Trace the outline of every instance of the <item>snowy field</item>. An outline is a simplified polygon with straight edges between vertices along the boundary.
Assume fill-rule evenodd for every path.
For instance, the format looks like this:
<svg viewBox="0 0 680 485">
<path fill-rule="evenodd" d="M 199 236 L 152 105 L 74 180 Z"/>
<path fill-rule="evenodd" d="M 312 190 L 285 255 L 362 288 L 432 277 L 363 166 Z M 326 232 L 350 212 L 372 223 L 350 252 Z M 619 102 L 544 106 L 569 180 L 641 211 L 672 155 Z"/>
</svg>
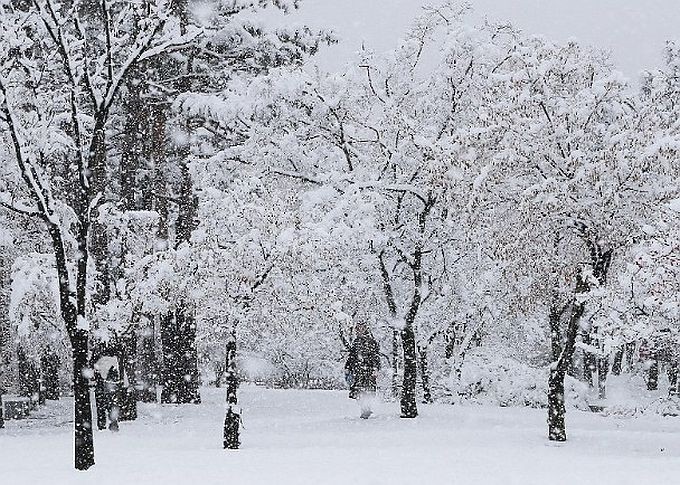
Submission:
<svg viewBox="0 0 680 485">
<path fill-rule="evenodd" d="M 421 405 L 421 416 L 415 420 L 401 420 L 396 403 L 381 403 L 374 417 L 366 421 L 359 419 L 355 403 L 347 399 L 345 392 L 272 390 L 246 386 L 241 394 L 244 411 L 243 449 L 228 452 L 221 449 L 221 428 L 223 417 L 223 390 L 203 389 L 204 404 L 197 406 L 140 405 L 141 417 L 137 422 L 123 423 L 119 434 L 106 431 L 95 433 L 97 466 L 85 473 L 72 471 L 70 401 L 50 404 L 28 421 L 7 421 L 7 429 L 0 432 L 0 468 L 3 485 L 76 485 L 81 484 L 114 485 L 311 484 L 492 484 L 669 485 L 677 482 L 680 475 L 680 419 L 653 417 L 619 419 L 570 410 L 567 417 L 570 440 L 563 444 L 549 443 L 545 437 L 544 410 L 469 406 Z"/>
</svg>

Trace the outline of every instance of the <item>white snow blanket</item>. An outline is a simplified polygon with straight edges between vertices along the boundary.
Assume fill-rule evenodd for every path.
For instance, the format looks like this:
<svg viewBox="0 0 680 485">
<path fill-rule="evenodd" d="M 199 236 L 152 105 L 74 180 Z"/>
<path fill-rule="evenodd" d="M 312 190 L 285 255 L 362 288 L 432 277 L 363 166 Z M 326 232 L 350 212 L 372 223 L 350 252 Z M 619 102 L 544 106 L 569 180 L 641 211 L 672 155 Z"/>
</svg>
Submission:
<svg viewBox="0 0 680 485">
<path fill-rule="evenodd" d="M 547 441 L 545 409 L 505 408 L 474 405 L 420 405 L 420 417 L 413 420 L 399 419 L 398 403 L 380 403 L 369 420 L 360 419 L 358 405 L 347 398 L 346 392 L 279 390 L 245 387 L 239 397 L 244 410 L 241 451 L 222 450 L 222 425 L 224 417 L 224 390 L 203 390 L 204 403 L 198 406 L 156 405 L 140 404 L 140 419 L 122 423 L 120 433 L 100 432 L 95 434 L 96 466 L 85 473 L 72 471 L 72 411 L 67 400 L 53 402 L 32 420 L 10 421 L 0 433 L 2 484 L 21 485 L 139 484 L 150 485 L 283 485 L 288 484 L 455 485 L 605 485 L 676 484 L 680 475 L 680 419 L 654 415 L 635 418 L 615 418 L 569 409 L 567 416 L 569 441 L 560 445 Z"/>
</svg>

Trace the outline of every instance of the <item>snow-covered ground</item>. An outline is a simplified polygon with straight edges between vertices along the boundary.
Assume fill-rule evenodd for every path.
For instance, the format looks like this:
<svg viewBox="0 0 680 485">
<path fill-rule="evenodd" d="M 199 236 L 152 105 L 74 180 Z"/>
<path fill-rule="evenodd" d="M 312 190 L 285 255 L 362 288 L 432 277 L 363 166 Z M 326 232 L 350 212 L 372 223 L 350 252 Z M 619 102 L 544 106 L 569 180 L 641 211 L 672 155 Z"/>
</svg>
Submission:
<svg viewBox="0 0 680 485">
<path fill-rule="evenodd" d="M 97 466 L 82 474 L 71 470 L 71 432 L 69 400 L 51 404 L 29 421 L 10 421 L 0 433 L 0 482 L 4 485 L 67 485 L 89 484 L 142 485 L 371 484 L 504 484 L 655 485 L 679 483 L 680 471 L 680 418 L 643 417 L 622 419 L 575 411 L 567 413 L 570 441 L 561 445 L 546 441 L 544 410 L 471 406 L 421 405 L 421 416 L 414 420 L 399 419 L 397 403 L 380 403 L 375 416 L 368 420 L 359 420 L 356 406 L 343 392 L 278 390 L 247 387 L 240 394 L 244 409 L 243 449 L 229 452 L 221 449 L 221 428 L 223 417 L 223 391 L 203 389 L 204 404 L 197 406 L 142 405 L 140 420 L 122 424 L 119 434 L 106 431 L 95 434 Z"/>
</svg>

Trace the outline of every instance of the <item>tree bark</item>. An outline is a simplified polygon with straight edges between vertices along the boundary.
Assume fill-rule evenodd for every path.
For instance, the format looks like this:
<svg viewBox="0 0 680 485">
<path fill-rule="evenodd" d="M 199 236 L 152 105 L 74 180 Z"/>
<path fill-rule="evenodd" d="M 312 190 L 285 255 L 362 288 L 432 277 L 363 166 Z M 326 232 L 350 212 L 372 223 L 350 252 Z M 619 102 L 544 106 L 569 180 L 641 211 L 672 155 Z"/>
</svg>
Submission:
<svg viewBox="0 0 680 485">
<path fill-rule="evenodd" d="M 650 365 L 648 370 L 647 379 L 647 390 L 653 391 L 658 389 L 659 365 L 659 360 L 655 357 L 650 360 Z"/>
<path fill-rule="evenodd" d="M 669 380 L 669 396 L 671 397 L 680 395 L 680 390 L 678 385 L 679 365 L 677 361 L 671 361 L 668 365 L 668 370 L 667 372 Z"/>
<path fill-rule="evenodd" d="M 40 383 L 39 372 L 35 364 L 26 354 L 22 346 L 17 347 L 17 354 L 19 377 L 19 395 L 30 399 L 32 405 L 39 400 L 40 388 Z"/>
<path fill-rule="evenodd" d="M 550 335 L 551 349 L 553 361 L 557 361 L 562 351 L 561 344 L 562 338 L 560 328 L 560 321 L 561 313 L 555 297 L 550 309 L 549 318 Z"/>
<path fill-rule="evenodd" d="M 430 384 L 429 368 L 428 363 L 427 356 L 428 352 L 426 347 L 420 346 L 419 349 L 420 360 L 421 382 L 423 390 L 423 402 L 427 404 L 431 404 L 433 402 Z"/>
<path fill-rule="evenodd" d="M 383 284 L 383 288 L 388 308 L 389 316 L 391 320 L 396 320 L 397 316 L 397 309 L 391 284 L 389 272 L 384 261 L 384 249 L 378 256 L 379 265 Z M 399 331 L 393 328 L 392 339 L 392 382 L 391 389 L 393 398 L 397 398 L 400 394 L 399 383 Z"/>
<path fill-rule="evenodd" d="M 91 372 L 87 365 L 89 345 L 88 331 L 79 327 L 79 319 L 85 323 L 88 249 L 87 244 L 89 225 L 87 215 L 87 192 L 83 190 L 80 194 L 80 201 L 78 205 L 80 226 L 77 233 L 79 256 L 77 263 L 75 300 L 71 291 L 71 279 L 67 263 L 64 241 L 59 226 L 48 222 L 48 228 L 54 251 L 58 280 L 60 311 L 71 342 L 73 361 L 73 381 L 75 405 L 74 436 L 74 455 L 75 469 L 86 470 L 95 464 L 94 453 L 92 419 L 88 376 Z"/>
<path fill-rule="evenodd" d="M 236 369 L 236 335 L 233 331 L 229 341 L 226 345 L 226 380 L 227 394 L 226 398 L 227 404 L 227 410 L 224 425 L 224 441 L 223 443 L 224 449 L 238 449 L 240 445 L 240 423 L 241 417 L 240 412 L 236 410 L 237 401 L 238 377 Z"/>
<path fill-rule="evenodd" d="M 167 404 L 172 403 L 177 403 L 180 391 L 180 381 L 183 375 L 181 367 L 181 352 L 179 335 L 175 328 L 175 320 L 173 312 L 161 316 L 161 338 L 163 354 L 163 371 L 162 380 L 161 403 Z"/>
<path fill-rule="evenodd" d="M 161 322 L 161 337 L 163 349 L 163 387 L 161 398 L 161 403 L 192 404 L 199 404 L 201 400 L 199 392 L 197 353 L 195 341 L 196 331 L 195 323 L 192 316 L 188 316 L 184 311 L 180 310 L 164 316 Z"/>
<path fill-rule="evenodd" d="M 609 361 L 607 357 L 598 357 L 597 360 L 598 382 L 598 395 L 599 399 L 606 399 L 606 382 L 608 374 L 609 368 Z"/>
<path fill-rule="evenodd" d="M 155 327 L 154 321 L 151 317 L 148 324 L 142 329 L 140 338 L 139 361 L 137 371 L 137 381 L 139 388 L 139 399 L 143 402 L 156 402 L 157 398 L 157 387 L 159 380 L 159 366 L 156 354 Z"/>
<path fill-rule="evenodd" d="M 182 350 L 181 357 L 182 378 L 179 384 L 180 393 L 178 402 L 183 403 L 200 404 L 201 400 L 199 389 L 198 357 L 196 343 L 196 321 L 193 312 L 186 312 L 184 309 L 176 312 L 177 327 L 180 335 L 181 347 Z"/>
<path fill-rule="evenodd" d="M 392 378 L 391 387 L 392 397 L 396 399 L 400 395 L 399 382 L 399 333 L 397 329 L 393 329 L 392 336 Z"/>
<path fill-rule="evenodd" d="M 436 201 L 429 195 L 418 218 L 419 237 L 413 253 L 413 260 L 409 263 L 413 273 L 413 294 L 402 332 L 402 342 L 404 353 L 404 375 L 401 402 L 401 418 L 414 418 L 418 415 L 416 399 L 417 361 L 416 340 L 414 328 L 416 318 L 422 302 L 421 288 L 422 284 L 422 265 L 423 247 L 426 230 L 427 218 Z"/>
<path fill-rule="evenodd" d="M 91 371 L 87 366 L 88 354 L 88 340 L 86 331 L 78 330 L 76 335 L 72 342 L 73 352 L 73 383 L 75 402 L 75 422 L 74 445 L 75 468 L 79 470 L 86 470 L 94 465 L 94 449 L 92 429 L 92 417 L 88 376 Z"/>
<path fill-rule="evenodd" d="M 415 335 L 412 325 L 407 324 L 401 333 L 404 356 L 404 371 L 403 384 L 400 404 L 401 408 L 401 418 L 415 418 L 418 414 L 416 399 L 417 362 Z"/>
<path fill-rule="evenodd" d="M 626 346 L 622 346 L 617 349 L 615 353 L 611 371 L 613 375 L 617 376 L 621 374 L 622 370 L 624 354 L 624 347 Z"/>
<path fill-rule="evenodd" d="M 135 332 L 128 335 L 119 337 L 119 353 L 119 364 L 120 386 L 119 398 L 120 402 L 120 421 L 128 421 L 137 419 L 137 399 L 136 376 L 136 352 L 137 340 Z"/>
<path fill-rule="evenodd" d="M 59 369 L 60 363 L 59 358 L 54 352 L 49 349 L 48 348 L 42 356 L 41 363 L 45 399 L 52 400 L 57 400 L 60 398 L 59 379 Z"/>
<path fill-rule="evenodd" d="M 578 300 L 580 295 L 589 290 L 587 284 L 579 273 L 577 280 L 574 299 L 565 337 L 565 341 L 559 359 L 552 364 L 548 384 L 548 438 L 552 441 L 566 441 L 567 437 L 566 433 L 565 416 L 566 412 L 564 390 L 564 382 L 567 370 L 574 353 L 576 340 L 580 321 L 585 309 L 585 303 Z"/>
<path fill-rule="evenodd" d="M 583 379 L 589 386 L 591 390 L 594 389 L 594 375 L 597 369 L 597 360 L 594 354 L 587 350 L 583 350 Z M 584 331 L 582 334 L 582 342 L 586 345 L 592 345 L 591 335 L 589 331 Z"/>
</svg>

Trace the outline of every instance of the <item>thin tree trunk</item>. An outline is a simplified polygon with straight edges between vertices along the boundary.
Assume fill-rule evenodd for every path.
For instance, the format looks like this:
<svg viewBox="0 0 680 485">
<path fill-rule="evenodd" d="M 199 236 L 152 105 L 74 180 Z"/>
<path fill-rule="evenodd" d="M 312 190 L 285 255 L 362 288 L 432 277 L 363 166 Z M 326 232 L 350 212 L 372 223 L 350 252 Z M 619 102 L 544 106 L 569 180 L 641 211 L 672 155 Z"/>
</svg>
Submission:
<svg viewBox="0 0 680 485">
<path fill-rule="evenodd" d="M 86 470 L 94 465 L 94 449 L 92 429 L 92 417 L 88 376 L 91 371 L 87 366 L 88 354 L 88 343 L 87 332 L 78 329 L 78 334 L 72 343 L 73 349 L 73 382 L 75 402 L 75 425 L 74 440 L 75 468 L 79 470 Z"/>
<path fill-rule="evenodd" d="M 229 341 L 226 345 L 226 380 L 227 393 L 226 397 L 227 405 L 227 410 L 224 425 L 224 441 L 223 443 L 224 449 L 238 449 L 240 445 L 240 422 L 241 418 L 240 414 L 236 409 L 237 402 L 238 378 L 236 370 L 236 335 L 234 330 L 231 335 Z"/>
<path fill-rule="evenodd" d="M 578 296 L 588 290 L 587 284 L 579 273 L 577 280 L 574 300 L 562 350 L 559 359 L 552 364 L 548 382 L 548 436 L 550 441 L 566 441 L 567 437 L 566 433 L 565 416 L 566 412 L 564 390 L 564 382 L 567 370 L 574 353 L 580 320 L 585 310 L 585 303 L 579 301 Z"/>
<path fill-rule="evenodd" d="M 565 407 L 564 386 L 564 381 L 566 372 L 562 372 L 556 368 L 551 368 L 548 384 L 548 436 L 551 441 L 566 441 L 566 434 L 565 417 L 566 411 Z"/>
<path fill-rule="evenodd" d="M 176 314 L 177 324 L 180 335 L 181 346 L 182 352 L 181 356 L 182 378 L 180 382 L 180 403 L 200 404 L 201 400 L 199 389 L 198 357 L 196 343 L 196 323 L 192 312 L 178 311 Z"/>
<path fill-rule="evenodd" d="M 188 404 L 199 404 L 201 400 L 199 392 L 197 354 L 195 343 L 196 327 L 192 316 L 188 315 L 181 310 L 164 316 L 161 322 L 161 337 L 163 349 L 163 389 L 161 395 L 161 402 L 165 403 Z"/>
<path fill-rule="evenodd" d="M 119 364 L 120 386 L 119 398 L 120 400 L 120 421 L 128 421 L 137 419 L 137 409 L 136 370 L 136 349 L 137 343 L 136 334 L 132 333 L 131 335 L 124 336 L 119 338 Z"/>
<path fill-rule="evenodd" d="M 667 372 L 669 380 L 669 395 L 671 397 L 680 395 L 680 390 L 678 384 L 679 384 L 678 380 L 679 370 L 677 361 L 669 362 Z"/>
<path fill-rule="evenodd" d="M 49 400 L 57 400 L 60 398 L 59 379 L 59 367 L 60 363 L 59 358 L 51 349 L 47 349 L 44 354 L 41 361 L 45 398 Z"/>
<path fill-rule="evenodd" d="M 183 375 L 181 367 L 181 351 L 178 333 L 175 328 L 175 316 L 172 312 L 161 316 L 161 338 L 163 354 L 163 371 L 162 380 L 161 403 L 168 404 L 178 402 L 180 381 Z"/>
<path fill-rule="evenodd" d="M 653 391 L 658 389 L 659 365 L 659 360 L 655 356 L 651 359 L 647 377 L 647 390 Z"/>
<path fill-rule="evenodd" d="M 409 309 L 405 319 L 405 324 L 402 330 L 402 342 L 404 353 L 404 374 L 401 401 L 401 418 L 414 418 L 418 415 L 416 399 L 417 361 L 416 340 L 414 328 L 416 318 L 422 302 L 421 288 L 422 284 L 422 270 L 423 240 L 425 236 L 427 219 L 430 211 L 434 205 L 435 199 L 430 195 L 425 203 L 423 210 L 419 215 L 419 234 L 421 239 L 417 242 L 413 255 L 413 260 L 410 264 L 413 274 L 413 295 Z"/>
<path fill-rule="evenodd" d="M 617 376 L 621 374 L 624 355 L 624 347 L 626 346 L 622 346 L 617 349 L 615 353 L 611 371 L 613 375 Z"/>
<path fill-rule="evenodd" d="M 39 400 L 40 388 L 40 383 L 39 370 L 35 364 L 26 354 L 22 346 L 17 347 L 17 354 L 19 377 L 19 394 L 20 396 L 29 398 L 32 406 Z"/>
<path fill-rule="evenodd" d="M 193 403 L 200 403 L 198 363 L 198 357 L 196 345 L 196 322 L 193 310 L 189 307 L 181 307 L 176 311 L 177 326 L 183 346 L 183 367 L 185 379 L 182 384 L 182 402 Z M 189 170 L 185 161 L 188 151 L 185 146 L 180 148 L 182 160 L 180 164 L 181 182 L 178 208 L 179 212 L 176 225 L 177 241 L 177 246 L 183 243 L 190 243 L 191 235 L 197 224 L 198 200 L 193 191 L 193 184 Z"/>
<path fill-rule="evenodd" d="M 608 374 L 609 368 L 609 361 L 607 357 L 598 357 L 597 361 L 598 381 L 598 395 L 599 399 L 606 399 L 606 382 Z"/>
<path fill-rule="evenodd" d="M 422 346 L 419 347 L 420 362 L 421 380 L 423 391 L 423 402 L 429 404 L 433 402 L 430 384 L 429 368 L 428 364 L 427 355 L 427 348 Z"/>
<path fill-rule="evenodd" d="M 391 385 L 392 397 L 396 399 L 400 395 L 399 382 L 399 333 L 397 329 L 393 329 L 392 338 L 392 381 Z"/>
<path fill-rule="evenodd" d="M 142 329 L 140 338 L 139 363 L 137 371 L 138 376 L 137 381 L 140 387 L 139 398 L 142 402 L 156 402 L 157 398 L 157 393 L 158 375 L 159 367 L 156 355 L 155 330 L 154 320 L 151 318 L 146 326 Z"/>
<path fill-rule="evenodd" d="M 379 265 L 383 284 L 383 289 L 387 304 L 390 319 L 394 321 L 397 317 L 397 309 L 391 284 L 389 272 L 384 261 L 384 249 L 378 256 Z M 399 331 L 395 328 L 392 335 L 392 384 L 391 389 L 392 393 L 392 397 L 396 398 L 400 395 L 399 382 Z"/>
<path fill-rule="evenodd" d="M 583 380 L 588 384 L 590 389 L 594 389 L 595 382 L 594 381 L 594 375 L 597 369 L 597 363 L 596 356 L 588 350 L 583 350 Z M 592 340 L 589 331 L 584 331 L 582 334 L 582 342 L 586 345 L 592 345 Z"/>
<path fill-rule="evenodd" d="M 401 408 L 401 418 L 414 418 L 418 415 L 416 399 L 417 361 L 415 335 L 412 327 L 408 324 L 401 332 L 404 356 L 404 374 L 402 391 L 400 404 Z"/>
<path fill-rule="evenodd" d="M 553 303 L 550 309 L 549 317 L 550 335 L 551 348 L 553 361 L 557 361 L 562 351 L 561 344 L 562 337 L 560 330 L 560 319 L 561 315 L 556 298 L 553 298 Z"/>
</svg>

